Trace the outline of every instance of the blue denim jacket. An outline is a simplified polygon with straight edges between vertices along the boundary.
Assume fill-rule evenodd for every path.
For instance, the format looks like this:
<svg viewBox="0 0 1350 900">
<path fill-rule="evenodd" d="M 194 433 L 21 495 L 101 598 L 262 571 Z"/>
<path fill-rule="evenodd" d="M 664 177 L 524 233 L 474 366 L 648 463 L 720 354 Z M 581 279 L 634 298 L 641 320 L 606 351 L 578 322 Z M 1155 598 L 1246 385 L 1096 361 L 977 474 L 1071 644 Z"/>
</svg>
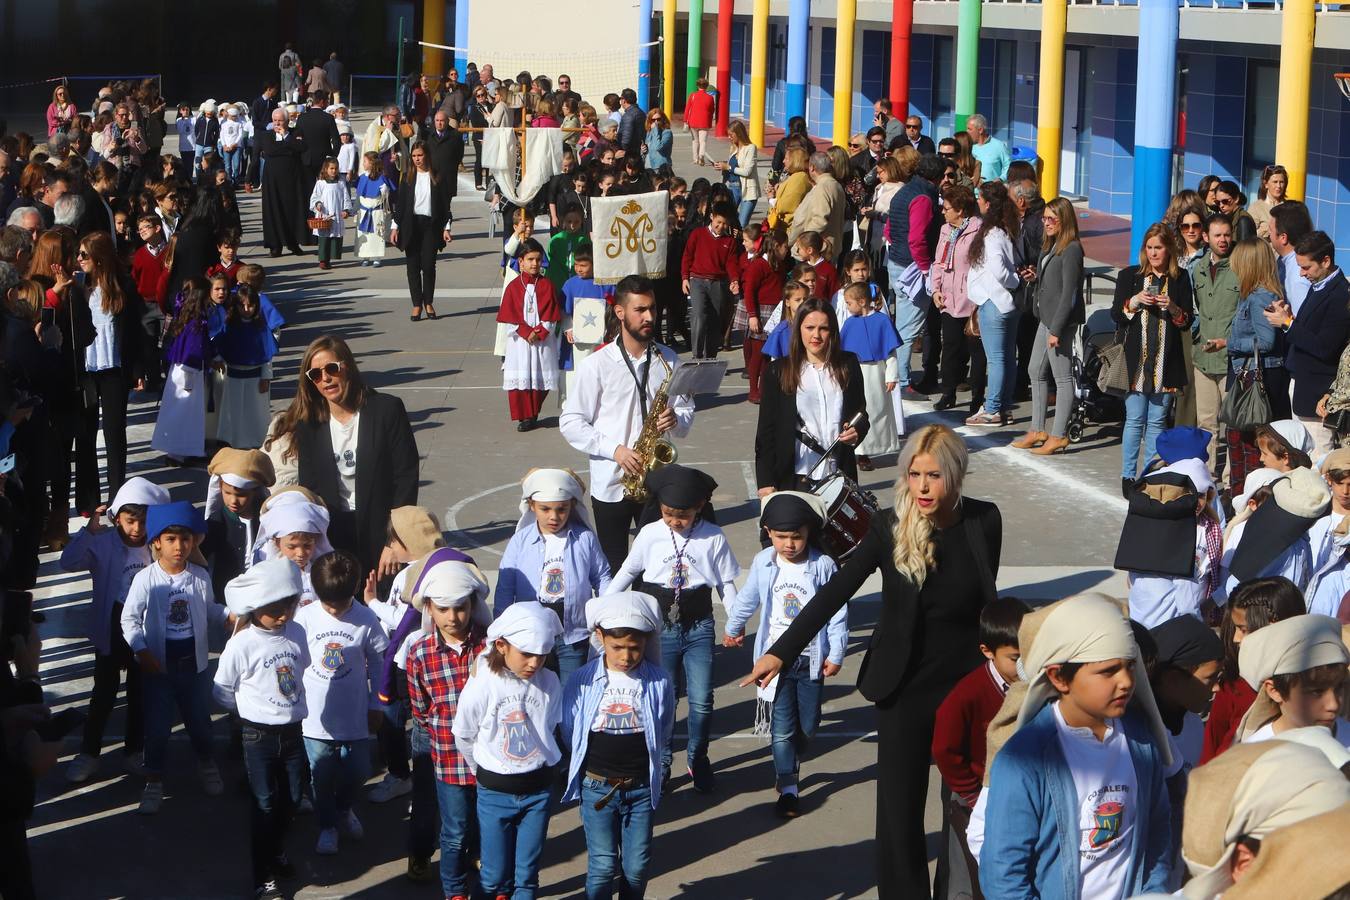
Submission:
<svg viewBox="0 0 1350 900">
<path fill-rule="evenodd" d="M 1276 301 L 1276 297 L 1269 289 L 1259 287 L 1240 300 L 1233 320 L 1227 344 L 1230 370 L 1237 371 L 1250 362 L 1256 349 L 1260 351 L 1262 368 L 1277 368 L 1283 366 L 1285 352 L 1283 336 L 1263 316 L 1264 309 Z"/>
<path fill-rule="evenodd" d="M 596 657 L 572 674 L 564 690 L 561 728 L 563 735 L 568 737 L 571 749 L 568 783 L 562 799 L 567 802 L 578 798 L 592 724 L 596 719 L 609 678 L 602 657 Z M 643 723 L 649 762 L 649 780 L 652 807 L 657 808 L 662 789 L 661 762 L 663 752 L 670 743 L 674 729 L 675 700 L 672 682 L 664 668 L 645 658 L 631 675 L 641 683 Z M 649 641 L 660 641 L 660 635 L 653 635 Z"/>
<path fill-rule="evenodd" d="M 573 644 L 588 637 L 585 619 L 585 606 L 587 601 L 605 591 L 611 580 L 610 570 L 595 534 L 574 519 L 567 523 L 564 556 L 564 642 Z M 532 522 L 511 537 L 504 552 L 500 567 L 494 605 L 494 618 L 500 616 L 513 602 L 538 600 L 545 549 L 545 540 L 537 524 Z"/>
<path fill-rule="evenodd" d="M 732 638 L 743 633 L 747 622 L 758 607 L 761 614 L 755 637 L 754 659 L 764 655 L 768 646 L 771 595 L 778 568 L 774 547 L 768 547 L 760 551 L 753 559 L 745 585 L 737 592 L 735 604 L 729 612 L 725 633 Z M 830 620 L 829 625 L 815 636 L 804 651 L 811 659 L 811 679 L 820 679 L 822 663 L 826 660 L 842 666 L 847 647 L 848 633 L 848 607 L 846 603 Z M 817 590 L 826 583 L 838 568 L 833 559 L 811 547 L 806 565 L 809 578 Z"/>
<path fill-rule="evenodd" d="M 672 165 L 673 133 L 669 128 L 659 130 L 655 126 L 647 131 L 645 138 L 647 149 L 645 167 L 649 170 L 656 170 L 663 166 L 668 166 Z"/>
<path fill-rule="evenodd" d="M 1009 900 L 1080 900 L 1081 880 L 1079 862 L 1079 805 L 1071 771 L 1060 748 L 1053 706 L 1047 705 L 1012 737 L 994 759 L 990 780 L 985 837 L 979 860 L 980 886 L 985 896 Z M 1121 718 L 1135 770 L 1140 804 L 1136 812 L 1133 847 L 1121 896 L 1168 892 L 1171 857 L 1170 808 L 1164 780 L 1165 767 L 1145 720 L 1131 711 Z"/>
</svg>

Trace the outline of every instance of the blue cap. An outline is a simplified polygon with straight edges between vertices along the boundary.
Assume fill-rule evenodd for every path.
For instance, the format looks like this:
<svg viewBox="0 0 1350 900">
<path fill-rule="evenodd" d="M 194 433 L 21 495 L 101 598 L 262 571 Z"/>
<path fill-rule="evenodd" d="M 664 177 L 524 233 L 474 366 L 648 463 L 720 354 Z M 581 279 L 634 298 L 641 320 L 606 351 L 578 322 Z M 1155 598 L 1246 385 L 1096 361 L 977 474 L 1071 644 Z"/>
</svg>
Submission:
<svg viewBox="0 0 1350 900">
<path fill-rule="evenodd" d="M 202 512 L 196 508 L 188 500 L 149 506 L 146 517 L 147 539 L 152 542 L 169 527 L 178 526 L 186 527 L 198 534 L 204 534 L 206 530 L 205 520 Z"/>
<path fill-rule="evenodd" d="M 1181 460 L 1195 458 L 1207 463 L 1209 459 L 1208 448 L 1212 435 L 1209 431 L 1200 428 L 1188 426 L 1179 426 L 1164 431 L 1159 434 L 1156 441 L 1156 452 L 1165 464 L 1170 465 Z"/>
</svg>

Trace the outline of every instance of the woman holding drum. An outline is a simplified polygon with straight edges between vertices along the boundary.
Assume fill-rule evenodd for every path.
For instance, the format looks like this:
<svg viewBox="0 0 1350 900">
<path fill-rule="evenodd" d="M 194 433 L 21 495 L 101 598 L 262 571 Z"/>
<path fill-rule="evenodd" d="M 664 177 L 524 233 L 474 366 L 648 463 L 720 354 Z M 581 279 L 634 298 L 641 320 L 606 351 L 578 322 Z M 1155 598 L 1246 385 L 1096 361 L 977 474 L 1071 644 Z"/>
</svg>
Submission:
<svg viewBox="0 0 1350 900">
<path fill-rule="evenodd" d="M 882 571 L 882 609 L 858 678 L 859 691 L 876 705 L 878 739 L 876 848 L 879 895 L 882 899 L 930 897 L 924 818 L 933 725 L 938 705 L 959 679 L 979 664 L 978 621 L 982 605 L 994 599 L 1001 547 L 1001 516 L 995 504 L 960 496 L 968 459 L 964 441 L 946 426 L 928 425 L 911 435 L 900 454 L 894 509 L 874 517 L 864 539 L 754 667 L 744 684 L 769 682 L 788 661 L 796 659 L 835 612 L 850 600 L 874 571 Z M 791 410 L 770 412 L 767 390 L 761 412 L 761 437 L 766 413 L 792 421 Z"/>
<path fill-rule="evenodd" d="M 868 431 L 863 378 L 857 357 L 841 349 L 838 323 L 831 303 L 811 298 L 801 304 L 795 317 L 788 356 L 770 362 L 763 372 L 755 450 L 758 493 L 762 497 L 779 490 L 812 490 L 812 484 L 838 473 L 857 481 L 854 448 Z"/>
</svg>

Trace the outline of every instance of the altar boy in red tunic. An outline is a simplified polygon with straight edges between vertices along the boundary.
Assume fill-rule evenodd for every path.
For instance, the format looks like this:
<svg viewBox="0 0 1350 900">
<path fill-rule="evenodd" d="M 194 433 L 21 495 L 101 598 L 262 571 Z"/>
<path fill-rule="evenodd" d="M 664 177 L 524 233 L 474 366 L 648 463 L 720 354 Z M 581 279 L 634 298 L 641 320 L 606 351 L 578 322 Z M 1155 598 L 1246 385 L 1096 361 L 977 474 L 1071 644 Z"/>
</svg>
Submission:
<svg viewBox="0 0 1350 900">
<path fill-rule="evenodd" d="M 509 334 L 503 365 L 503 389 L 507 391 L 511 417 L 520 432 L 530 431 L 537 426 L 537 418 L 548 391 L 554 388 L 558 375 L 558 343 L 557 326 L 561 319 L 561 310 L 552 282 L 541 276 L 543 248 L 536 240 L 522 241 L 517 251 L 520 275 L 507 286 L 496 321 L 515 327 Z"/>
</svg>

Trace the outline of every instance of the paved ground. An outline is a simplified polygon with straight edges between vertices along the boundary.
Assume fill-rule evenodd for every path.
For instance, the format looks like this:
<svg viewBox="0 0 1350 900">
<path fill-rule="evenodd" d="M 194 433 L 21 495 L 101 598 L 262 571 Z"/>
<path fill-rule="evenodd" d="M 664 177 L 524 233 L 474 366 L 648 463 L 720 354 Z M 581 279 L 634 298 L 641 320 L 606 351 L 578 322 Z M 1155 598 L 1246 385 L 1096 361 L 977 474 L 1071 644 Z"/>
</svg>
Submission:
<svg viewBox="0 0 1350 900">
<path fill-rule="evenodd" d="M 404 269 L 395 250 L 381 270 L 360 268 L 350 259 L 322 274 L 310 259 L 269 261 L 257 243 L 257 198 L 242 199 L 248 240 L 242 255 L 268 264 L 268 292 L 288 318 L 274 395 L 277 409 L 293 393 L 299 352 L 314 335 L 334 331 L 351 342 L 368 381 L 403 398 L 412 417 L 422 461 L 421 502 L 442 514 L 451 540 L 492 571 L 516 519 L 517 481 L 530 466 L 585 463 L 557 434 L 555 397 L 546 404 L 544 429 L 519 437 L 510 424 L 491 347 L 499 286 L 497 242 L 486 239 L 483 204 L 469 191 L 456 204 L 457 238 L 439 262 L 438 321 L 408 322 Z M 772 772 L 767 745 L 752 735 L 753 693 L 735 685 L 751 663 L 749 650 L 717 650 L 713 758 L 720 790 L 711 797 L 696 795 L 682 777 L 660 807 L 649 897 L 747 898 L 774 895 L 785 900 L 876 896 L 872 872 L 874 724 L 871 710 L 852 688 L 879 599 L 872 585 L 852 607 L 850 652 L 844 671 L 828 685 L 821 732 L 803 772 L 803 817 L 785 825 L 771 816 Z M 218 898 L 240 896 L 248 889 L 247 796 L 233 790 L 217 800 L 203 797 L 192 775 L 185 741 L 176 740 L 162 814 L 149 820 L 134 813 L 141 782 L 121 775 L 110 752 L 99 777 L 71 791 L 57 771 L 43 781 L 29 834 L 42 897 Z M 1030 599 L 1055 598 L 1092 586 L 1121 587 L 1110 565 L 1124 508 L 1116 489 L 1119 425 L 1090 427 L 1086 439 L 1063 456 L 1043 460 L 1005 447 L 1027 425 L 1024 417 L 1011 429 L 967 434 L 973 454 L 966 492 L 999 502 L 1005 522 L 1001 589 Z M 316 826 L 308 816 L 295 825 L 289 846 L 299 872 L 297 897 L 434 897 L 438 887 L 412 885 L 403 878 L 407 807 L 363 802 L 357 807 L 368 837 L 328 859 L 312 854 Z M 757 549 L 752 461 L 755 408 L 747 405 L 738 352 L 719 396 L 700 399 L 694 431 L 680 446 L 681 459 L 707 469 L 720 483 L 715 499 L 738 557 L 745 565 Z M 58 707 L 87 701 L 92 667 L 90 645 L 83 635 L 89 597 L 87 580 L 59 572 L 49 559 L 42 569 L 39 608 L 46 612 L 44 668 L 47 688 Z M 584 889 L 585 847 L 575 806 L 554 816 L 544 858 L 542 897 L 574 897 Z M 156 407 L 141 403 L 128 418 L 133 471 L 172 487 L 175 498 L 204 499 L 204 473 L 162 468 L 148 449 Z M 867 486 L 888 504 L 894 461 L 868 476 Z M 921 405 L 908 410 L 911 426 L 942 417 Z M 231 787 L 243 777 L 238 761 L 225 761 Z M 937 832 L 936 804 L 930 802 L 929 833 Z M 111 735 L 122 734 L 120 709 L 109 726 Z M 682 142 L 675 159 L 688 167 Z"/>
</svg>

